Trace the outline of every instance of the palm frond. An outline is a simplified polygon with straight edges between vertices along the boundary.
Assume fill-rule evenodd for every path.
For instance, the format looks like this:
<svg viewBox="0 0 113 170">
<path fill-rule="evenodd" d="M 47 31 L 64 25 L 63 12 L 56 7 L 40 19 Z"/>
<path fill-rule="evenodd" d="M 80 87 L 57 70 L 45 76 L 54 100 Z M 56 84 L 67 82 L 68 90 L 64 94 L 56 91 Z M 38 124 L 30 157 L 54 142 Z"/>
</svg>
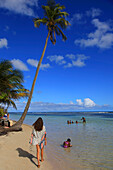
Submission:
<svg viewBox="0 0 113 170">
<path fill-rule="evenodd" d="M 59 32 L 62 36 L 62 40 L 66 41 L 67 39 L 67 38 L 58 26 L 56 26 L 57 31 L 59 31 Z"/>
<path fill-rule="evenodd" d="M 48 20 L 47 18 L 40 19 L 42 18 L 35 18 L 33 19 L 34 25 L 35 27 L 39 27 L 40 25 L 40 23 L 45 24 L 49 21 Z"/>
<path fill-rule="evenodd" d="M 60 4 L 56 4 L 56 6 L 55 7 L 60 10 L 66 9 L 65 8 L 65 6 L 64 5 L 60 6 Z"/>
<path fill-rule="evenodd" d="M 56 40 L 55 29 L 54 31 L 50 31 L 50 39 L 53 45 L 54 44 L 55 46 Z M 54 33 L 54 37 L 53 35 Z"/>
<path fill-rule="evenodd" d="M 50 6 L 46 6 L 42 5 L 42 8 L 47 11 L 48 10 L 50 10 Z"/>
<path fill-rule="evenodd" d="M 50 6 L 46 6 L 42 5 L 43 10 L 44 8 L 45 17 L 46 15 L 49 19 L 50 18 L 52 11 L 51 9 L 50 11 Z"/>
<path fill-rule="evenodd" d="M 65 17 L 69 15 L 67 12 L 58 12 L 60 13 L 56 13 L 56 17 L 58 18 L 59 17 Z"/>
<path fill-rule="evenodd" d="M 59 30 L 55 27 L 55 31 L 58 36 L 60 36 L 60 34 Z"/>
<path fill-rule="evenodd" d="M 67 26 L 71 25 L 68 21 L 63 18 L 60 18 L 55 20 L 55 24 L 58 24 L 62 29 L 66 29 L 67 27 Z"/>
<path fill-rule="evenodd" d="M 8 97 L 6 93 L 2 93 L 4 94 L 0 95 L 0 103 L 4 103 L 2 104 L 7 105 L 9 106 L 11 105 L 16 109 L 17 109 L 16 104 L 15 105 L 14 101 L 9 98 Z"/>
<path fill-rule="evenodd" d="M 11 105 L 17 110 L 16 104 L 12 101 L 14 100 L 9 100 L 9 106 L 11 106 Z"/>
</svg>

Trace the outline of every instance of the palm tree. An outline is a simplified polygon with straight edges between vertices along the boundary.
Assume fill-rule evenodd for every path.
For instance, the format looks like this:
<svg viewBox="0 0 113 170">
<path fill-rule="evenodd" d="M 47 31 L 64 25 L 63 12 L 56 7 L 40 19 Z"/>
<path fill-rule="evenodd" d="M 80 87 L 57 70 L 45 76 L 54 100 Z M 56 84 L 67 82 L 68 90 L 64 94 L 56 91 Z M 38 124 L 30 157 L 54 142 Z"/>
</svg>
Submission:
<svg viewBox="0 0 113 170">
<path fill-rule="evenodd" d="M 8 107 L 5 108 L 6 112 L 7 112 L 7 111 L 9 107 L 9 106 L 13 106 L 13 108 L 15 108 L 17 110 L 16 104 L 15 104 L 14 100 L 19 100 L 20 98 L 24 98 L 29 96 L 29 90 L 22 88 L 24 89 L 16 89 L 12 90 L 12 89 L 7 92 L 9 93 L 1 93 L 0 96 L 0 105 L 2 103 L 5 107 L 5 105 Z"/>
<path fill-rule="evenodd" d="M 22 129 L 21 126 L 24 120 L 26 115 L 29 108 L 30 103 L 31 101 L 34 88 L 38 74 L 41 63 L 44 56 L 48 41 L 49 38 L 49 36 L 51 41 L 54 45 L 56 42 L 56 34 L 60 36 L 61 34 L 63 40 L 65 41 L 67 38 L 61 30 L 67 28 L 68 24 L 69 25 L 71 24 L 64 18 L 69 15 L 68 14 L 67 12 L 61 11 L 65 9 L 65 6 L 60 6 L 60 4 L 56 4 L 54 0 L 50 1 L 48 1 L 47 6 L 42 6 L 42 7 L 44 11 L 44 18 L 36 18 L 33 20 L 34 24 L 35 27 L 39 27 L 41 23 L 45 25 L 46 25 L 48 32 L 44 48 L 40 59 L 37 67 L 35 75 L 31 89 L 29 97 L 25 108 L 23 113 L 21 117 L 9 130 L 20 130 Z M 60 30 L 60 26 L 61 28 Z"/>
<path fill-rule="evenodd" d="M 7 112 L 8 107 L 12 105 L 15 109 L 17 109 L 16 105 L 13 100 L 12 101 L 6 93 L 2 93 L 0 96 L 0 105 L 2 102 L 3 105 L 7 105 L 6 112 Z"/>
<path fill-rule="evenodd" d="M 22 72 L 16 69 L 13 69 L 13 67 L 10 61 L 6 60 L 2 61 L 0 63 L 0 94 L 3 93 L 8 93 L 6 94 L 10 93 L 10 90 L 13 89 L 13 90 L 16 89 L 22 89 L 25 87 L 21 84 L 25 81 L 24 80 Z"/>
<path fill-rule="evenodd" d="M 6 111 L 11 104 L 15 109 L 17 109 L 16 105 L 13 100 L 17 100 L 23 97 L 27 97 L 29 94 L 29 90 L 25 89 L 23 85 L 22 86 L 23 79 L 23 75 L 21 71 L 14 69 L 13 68 L 13 67 L 10 61 L 6 60 L 5 60 L 1 62 L 0 63 L 0 103 L 5 104 L 3 105 L 7 105 Z"/>
</svg>

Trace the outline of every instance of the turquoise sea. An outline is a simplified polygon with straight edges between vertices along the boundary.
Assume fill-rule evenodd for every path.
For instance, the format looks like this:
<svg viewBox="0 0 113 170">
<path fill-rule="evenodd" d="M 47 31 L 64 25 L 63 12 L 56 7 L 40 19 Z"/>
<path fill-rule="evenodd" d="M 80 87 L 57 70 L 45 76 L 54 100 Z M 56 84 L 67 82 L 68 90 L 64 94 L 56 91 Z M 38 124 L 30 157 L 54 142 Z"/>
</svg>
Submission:
<svg viewBox="0 0 113 170">
<path fill-rule="evenodd" d="M 65 170 L 63 169 L 70 170 L 75 170 L 77 166 L 79 166 L 78 170 L 80 169 L 85 170 L 113 170 L 113 113 L 101 112 L 75 112 L 61 113 L 57 112 L 59 113 L 28 113 L 25 119 L 24 123 L 27 124 L 32 125 L 38 117 L 42 117 L 44 121 L 44 123 L 46 127 L 47 133 L 48 145 L 46 146 L 46 150 L 48 158 L 54 165 L 56 161 L 58 166 L 53 169 L 58 169 Z M 70 148 L 65 149 L 62 146 L 63 141 L 67 139 L 67 138 L 71 138 L 72 142 L 71 142 L 73 146 Z M 84 116 L 86 119 L 87 123 L 85 124 L 81 123 L 67 124 L 67 120 L 71 120 L 75 122 L 76 120 L 81 121 L 80 119 Z M 10 113 L 10 119 L 14 120 L 18 120 L 20 117 L 22 113 Z"/>
</svg>

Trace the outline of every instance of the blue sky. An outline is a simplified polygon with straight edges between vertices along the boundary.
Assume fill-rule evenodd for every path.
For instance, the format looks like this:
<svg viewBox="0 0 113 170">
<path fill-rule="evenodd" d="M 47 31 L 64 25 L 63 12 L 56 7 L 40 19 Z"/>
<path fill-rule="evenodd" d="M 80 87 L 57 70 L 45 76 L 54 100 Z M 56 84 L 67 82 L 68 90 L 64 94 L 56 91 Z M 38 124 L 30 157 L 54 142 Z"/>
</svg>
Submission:
<svg viewBox="0 0 113 170">
<path fill-rule="evenodd" d="M 77 1 L 73 0 L 68 1 L 62 0 L 57 0 L 56 3 L 60 3 L 61 5 L 65 5 L 66 9 L 70 16 L 66 19 L 72 24 L 64 32 L 67 37 L 66 43 L 62 41 L 61 37 L 57 37 L 57 41 L 55 45 L 52 44 L 49 39 L 46 51 L 35 87 L 29 111 L 80 111 L 95 111 L 93 110 L 108 111 L 113 110 L 113 0 L 81 0 Z M 41 7 L 42 5 L 46 5 L 46 1 L 36 0 L 0 0 L 0 22 L 1 20 L 0 29 L 0 60 L 7 59 L 11 61 L 14 67 L 23 71 L 25 81 L 24 86 L 30 90 L 35 73 L 37 64 L 42 53 L 47 35 L 47 31 L 46 26 L 41 25 L 40 28 L 35 28 L 33 22 L 33 18 L 38 16 L 43 18 L 43 11 Z M 17 111 L 23 111 L 26 103 L 26 98 L 16 102 L 18 110 Z M 15 111 L 13 108 L 9 108 L 9 111 Z"/>
</svg>

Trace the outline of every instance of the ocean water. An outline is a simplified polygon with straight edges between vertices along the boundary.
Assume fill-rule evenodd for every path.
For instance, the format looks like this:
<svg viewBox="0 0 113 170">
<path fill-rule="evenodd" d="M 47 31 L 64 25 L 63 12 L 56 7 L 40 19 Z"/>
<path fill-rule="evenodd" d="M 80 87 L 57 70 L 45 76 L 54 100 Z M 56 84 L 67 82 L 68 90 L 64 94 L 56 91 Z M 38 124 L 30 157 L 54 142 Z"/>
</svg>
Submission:
<svg viewBox="0 0 113 170">
<path fill-rule="evenodd" d="M 102 113 L 94 112 L 96 113 L 91 112 L 85 113 L 79 113 L 75 112 L 77 113 L 42 113 L 44 114 L 38 113 L 28 113 L 24 121 L 24 123 L 31 125 L 33 124 L 38 117 L 42 117 L 44 121 L 45 127 L 46 125 L 48 143 L 46 147 L 47 156 L 49 161 L 50 160 L 53 164 L 53 165 L 57 164 L 57 166 L 53 168 L 56 170 L 58 169 L 61 170 L 67 169 L 65 170 L 76 170 L 74 169 L 81 170 L 113 170 L 113 113 Z M 63 142 L 68 138 L 71 138 L 72 147 L 67 149 L 62 147 Z M 87 123 L 85 124 L 81 123 L 67 124 L 67 120 L 71 120 L 75 122 L 77 119 L 80 123 L 81 122 L 80 118 L 84 116 L 86 119 Z M 22 113 L 12 113 L 14 114 L 10 114 L 10 118 L 14 120 L 18 120 L 20 118 L 21 114 Z"/>
</svg>

